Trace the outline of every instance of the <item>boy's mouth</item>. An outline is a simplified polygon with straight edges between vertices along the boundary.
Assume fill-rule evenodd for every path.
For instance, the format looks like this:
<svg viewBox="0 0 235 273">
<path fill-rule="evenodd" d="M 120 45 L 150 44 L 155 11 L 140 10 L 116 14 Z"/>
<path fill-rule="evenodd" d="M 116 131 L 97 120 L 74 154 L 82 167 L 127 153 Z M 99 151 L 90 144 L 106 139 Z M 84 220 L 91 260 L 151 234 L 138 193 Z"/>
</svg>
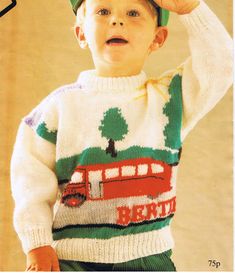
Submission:
<svg viewBox="0 0 235 273">
<path fill-rule="evenodd" d="M 123 45 L 128 43 L 128 41 L 121 37 L 113 37 L 106 41 L 106 44 L 111 45 Z"/>
</svg>

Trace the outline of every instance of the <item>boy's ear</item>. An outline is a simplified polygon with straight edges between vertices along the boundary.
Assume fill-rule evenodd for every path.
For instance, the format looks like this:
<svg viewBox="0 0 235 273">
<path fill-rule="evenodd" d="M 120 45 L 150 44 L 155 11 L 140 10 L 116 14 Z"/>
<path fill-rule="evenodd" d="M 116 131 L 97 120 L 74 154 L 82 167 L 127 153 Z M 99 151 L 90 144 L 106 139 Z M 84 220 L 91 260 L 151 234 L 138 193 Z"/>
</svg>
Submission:
<svg viewBox="0 0 235 273">
<path fill-rule="evenodd" d="M 75 35 L 81 48 L 84 49 L 86 48 L 88 44 L 87 43 L 84 32 L 82 28 L 83 27 L 77 26 L 75 28 Z"/>
<path fill-rule="evenodd" d="M 150 50 L 151 52 L 156 50 L 161 47 L 162 47 L 168 36 L 168 28 L 164 26 L 161 26 L 156 29 L 155 37 L 151 45 L 150 46 Z"/>
</svg>

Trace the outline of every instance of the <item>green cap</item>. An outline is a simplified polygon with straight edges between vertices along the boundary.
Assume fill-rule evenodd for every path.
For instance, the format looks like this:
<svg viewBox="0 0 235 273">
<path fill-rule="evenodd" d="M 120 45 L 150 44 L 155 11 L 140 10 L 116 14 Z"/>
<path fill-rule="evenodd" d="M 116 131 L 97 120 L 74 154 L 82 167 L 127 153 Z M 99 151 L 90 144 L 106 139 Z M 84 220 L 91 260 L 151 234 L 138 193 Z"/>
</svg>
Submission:
<svg viewBox="0 0 235 273">
<path fill-rule="evenodd" d="M 159 15 L 158 20 L 158 25 L 161 26 L 166 26 L 168 22 L 169 18 L 169 11 L 165 9 L 159 7 L 153 0 L 149 0 L 152 5 L 157 9 Z M 76 14 L 78 9 L 82 3 L 84 1 L 82 0 L 70 0 L 74 13 Z"/>
</svg>

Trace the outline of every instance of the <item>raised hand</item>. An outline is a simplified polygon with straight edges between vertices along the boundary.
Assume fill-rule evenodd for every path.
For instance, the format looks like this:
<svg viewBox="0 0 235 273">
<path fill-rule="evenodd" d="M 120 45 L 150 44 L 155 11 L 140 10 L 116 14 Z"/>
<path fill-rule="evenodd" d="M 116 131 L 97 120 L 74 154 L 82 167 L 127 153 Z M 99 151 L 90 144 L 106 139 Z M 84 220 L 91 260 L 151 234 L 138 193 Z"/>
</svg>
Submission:
<svg viewBox="0 0 235 273">
<path fill-rule="evenodd" d="M 154 0 L 155 3 L 159 6 L 170 11 L 174 12 L 178 14 L 187 14 L 189 13 L 197 7 L 200 3 L 200 1 L 198 0 Z"/>
</svg>

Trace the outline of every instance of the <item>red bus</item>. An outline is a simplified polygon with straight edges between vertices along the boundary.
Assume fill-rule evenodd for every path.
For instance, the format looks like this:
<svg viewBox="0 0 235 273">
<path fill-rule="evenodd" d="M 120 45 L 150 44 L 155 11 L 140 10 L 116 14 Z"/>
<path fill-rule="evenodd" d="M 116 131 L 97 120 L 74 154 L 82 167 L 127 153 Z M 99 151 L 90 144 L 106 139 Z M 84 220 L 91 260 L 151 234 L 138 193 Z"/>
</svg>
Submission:
<svg viewBox="0 0 235 273">
<path fill-rule="evenodd" d="M 167 164 L 167 163 L 149 158 L 139 158 L 135 159 L 123 160 L 122 161 L 104 164 L 77 166 L 71 178 L 71 180 L 67 185 L 62 196 L 61 202 L 70 207 L 78 207 L 86 200 L 107 200 L 115 198 L 122 198 L 134 196 L 150 196 L 155 197 L 160 194 L 171 190 L 171 180 L 172 166 Z"/>
</svg>

